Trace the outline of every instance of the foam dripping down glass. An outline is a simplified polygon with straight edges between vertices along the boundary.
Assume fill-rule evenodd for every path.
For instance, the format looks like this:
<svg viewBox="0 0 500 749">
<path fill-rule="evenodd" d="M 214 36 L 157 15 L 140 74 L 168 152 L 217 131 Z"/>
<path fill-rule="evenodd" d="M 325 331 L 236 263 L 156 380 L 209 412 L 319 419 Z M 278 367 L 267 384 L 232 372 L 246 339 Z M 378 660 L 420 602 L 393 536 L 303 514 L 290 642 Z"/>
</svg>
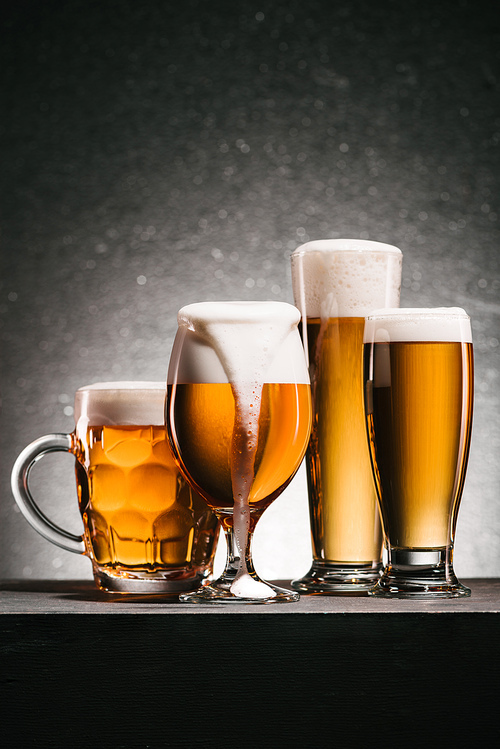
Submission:
<svg viewBox="0 0 500 749">
<path fill-rule="evenodd" d="M 185 602 L 242 603 L 275 603 L 299 600 L 297 593 L 279 588 L 260 579 L 254 568 L 251 551 L 251 541 L 257 522 L 265 510 L 290 482 L 298 469 L 305 453 L 311 429 L 311 405 L 309 377 L 298 329 L 300 314 L 293 305 L 277 302 L 207 302 L 185 306 L 178 312 L 178 330 L 171 354 L 167 386 L 166 421 L 172 449 L 182 472 L 220 519 L 227 542 L 226 566 L 220 578 L 181 598 Z"/>
</svg>

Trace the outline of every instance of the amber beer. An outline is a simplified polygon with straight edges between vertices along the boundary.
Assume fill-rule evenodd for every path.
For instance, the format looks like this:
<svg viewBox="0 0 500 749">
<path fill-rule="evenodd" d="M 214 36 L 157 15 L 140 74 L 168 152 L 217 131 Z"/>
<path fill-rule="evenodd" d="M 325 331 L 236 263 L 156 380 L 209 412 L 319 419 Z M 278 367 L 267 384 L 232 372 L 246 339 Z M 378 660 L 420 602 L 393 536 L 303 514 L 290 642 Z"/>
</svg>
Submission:
<svg viewBox="0 0 500 749">
<path fill-rule="evenodd" d="M 218 525 L 215 515 L 183 478 L 174 460 L 164 425 L 164 407 L 167 387 L 162 383 L 138 382 L 100 383 L 79 389 L 75 396 L 75 431 L 69 435 L 47 435 L 26 448 L 13 470 L 13 491 L 17 502 L 30 523 L 49 540 L 71 551 L 85 554 L 91 559 L 95 580 L 99 587 L 110 591 L 141 593 L 173 593 L 195 589 L 212 569 Z M 84 527 L 83 536 L 71 536 L 43 517 L 25 488 L 31 466 L 41 455 L 56 450 L 65 450 L 74 454 L 78 500 Z"/>
<path fill-rule="evenodd" d="M 368 448 L 363 403 L 363 334 L 365 313 L 385 303 L 395 307 L 399 302 L 402 254 L 397 248 L 376 242 L 356 240 L 326 240 L 306 243 L 292 254 L 292 274 L 295 302 L 302 314 L 302 336 L 308 357 L 313 403 L 313 427 L 306 460 L 313 556 L 313 565 L 308 574 L 293 584 L 297 590 L 304 592 L 360 592 L 369 589 L 377 578 L 381 567 L 382 535 Z"/>
<path fill-rule="evenodd" d="M 236 447 L 232 438 L 235 422 L 235 400 L 233 390 L 230 383 L 177 384 L 173 412 L 175 426 L 175 443 L 185 470 L 211 507 L 221 510 L 232 510 L 234 503 L 231 476 L 232 452 Z M 247 479 L 251 484 L 248 500 L 255 521 L 288 484 L 300 464 L 310 428 L 310 389 L 308 384 L 284 383 L 263 383 L 261 393 L 256 393 L 254 408 L 260 407 L 257 434 L 257 445 L 251 474 Z M 215 433 L 218 439 L 207 439 L 207 435 Z M 168 394 L 171 402 L 172 385 L 168 386 Z"/>
<path fill-rule="evenodd" d="M 210 551 L 213 546 L 214 526 L 213 515 L 206 511 L 206 504 L 189 487 L 180 474 L 172 456 L 166 435 L 165 427 L 156 425 L 93 426 L 87 428 L 85 435 L 81 435 L 82 461 L 75 464 L 80 510 L 86 521 L 87 538 L 92 558 L 98 566 L 100 575 L 124 572 L 134 575 L 141 571 L 152 574 L 191 566 L 192 562 L 206 565 L 210 559 Z"/>
<path fill-rule="evenodd" d="M 400 548 L 443 548 L 448 543 L 452 510 L 458 493 L 462 488 L 471 430 L 462 430 L 462 420 L 469 424 L 472 405 L 472 344 L 453 342 L 375 343 L 373 353 L 374 377 L 377 382 L 379 360 L 387 357 L 391 363 L 391 382 L 373 389 L 373 412 L 368 415 L 369 431 L 374 437 L 372 444 L 374 451 L 376 435 L 376 477 L 382 502 L 381 507 L 384 525 L 393 546 Z M 468 385 L 464 394 L 464 379 Z"/>
<path fill-rule="evenodd" d="M 377 516 L 376 497 L 368 452 L 362 395 L 362 375 L 360 360 L 363 338 L 364 318 L 328 318 L 323 327 L 320 320 L 307 320 L 307 338 L 314 397 L 313 422 L 314 426 L 307 457 L 309 489 L 314 500 L 310 508 L 314 557 L 319 559 L 357 565 L 366 565 L 380 558 L 382 539 L 380 524 Z"/>
<path fill-rule="evenodd" d="M 366 415 L 372 463 L 388 552 L 388 565 L 375 593 L 408 597 L 413 594 L 466 595 L 466 590 L 453 578 L 452 555 L 458 511 L 464 483 L 470 445 L 473 401 L 473 355 L 468 316 L 454 307 L 435 310 L 400 310 L 375 312 L 366 319 L 365 348 Z M 427 564 L 426 576 L 435 582 L 420 579 Z M 411 571 L 411 565 L 417 565 L 415 575 Z"/>
</svg>

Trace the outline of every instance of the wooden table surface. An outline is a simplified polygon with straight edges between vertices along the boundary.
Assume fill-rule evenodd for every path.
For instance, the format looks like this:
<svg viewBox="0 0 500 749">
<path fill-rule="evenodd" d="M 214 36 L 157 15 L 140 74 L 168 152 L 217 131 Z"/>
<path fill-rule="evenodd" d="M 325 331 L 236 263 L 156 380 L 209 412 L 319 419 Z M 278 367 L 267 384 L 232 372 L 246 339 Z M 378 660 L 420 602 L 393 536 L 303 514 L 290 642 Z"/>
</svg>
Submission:
<svg viewBox="0 0 500 749">
<path fill-rule="evenodd" d="M 180 604 L 176 597 L 110 594 L 97 590 L 92 581 L 63 581 L 49 580 L 21 581 L 17 580 L 0 582 L 0 613 L 7 614 L 209 614 L 267 614 L 293 615 L 322 614 L 330 615 L 345 614 L 371 614 L 472 613 L 500 613 L 500 579 L 471 579 L 463 581 L 473 592 L 470 598 L 429 601 L 389 600 L 361 596 L 302 596 L 299 602 L 283 604 L 255 605 L 214 605 Z M 283 587 L 289 587 L 289 581 L 275 581 Z"/>
<path fill-rule="evenodd" d="M 6 581 L 1 587 L 2 729 L 16 734 L 16 746 L 121 748 L 150 747 L 305 747 L 359 748 L 383 746 L 424 747 L 500 746 L 497 712 L 500 695 L 500 579 L 463 580 L 473 591 L 470 599 L 428 602 L 388 601 L 365 597 L 303 596 L 294 604 L 237 606 L 181 604 L 158 597 L 114 596 L 98 592 L 91 581 Z"/>
</svg>

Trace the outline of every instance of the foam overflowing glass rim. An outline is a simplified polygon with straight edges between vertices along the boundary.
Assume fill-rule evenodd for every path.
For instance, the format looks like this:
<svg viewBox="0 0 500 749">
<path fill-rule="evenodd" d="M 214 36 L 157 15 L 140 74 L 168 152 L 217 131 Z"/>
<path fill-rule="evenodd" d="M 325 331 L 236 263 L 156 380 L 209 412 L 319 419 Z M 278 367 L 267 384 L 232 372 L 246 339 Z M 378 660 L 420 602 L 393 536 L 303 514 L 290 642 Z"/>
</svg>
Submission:
<svg viewBox="0 0 500 749">
<path fill-rule="evenodd" d="M 219 322 L 229 324 L 253 324 L 257 322 L 268 322 L 270 318 L 289 320 L 292 324 L 299 321 L 300 315 L 297 309 L 286 302 L 272 301 L 212 301 L 210 302 L 198 302 L 186 305 L 179 310 L 177 317 L 178 325 L 192 328 L 195 324 Z"/>
</svg>

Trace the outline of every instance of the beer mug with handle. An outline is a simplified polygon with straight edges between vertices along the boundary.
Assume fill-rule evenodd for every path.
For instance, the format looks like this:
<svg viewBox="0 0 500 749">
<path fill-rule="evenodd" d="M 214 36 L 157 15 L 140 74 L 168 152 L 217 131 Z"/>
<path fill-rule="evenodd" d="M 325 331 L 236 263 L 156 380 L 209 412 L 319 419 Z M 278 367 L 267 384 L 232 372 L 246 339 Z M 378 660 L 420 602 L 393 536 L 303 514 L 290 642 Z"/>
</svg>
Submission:
<svg viewBox="0 0 500 749">
<path fill-rule="evenodd" d="M 99 587 L 110 592 L 170 594 L 196 589 L 212 570 L 218 527 L 217 517 L 183 479 L 174 461 L 166 434 L 164 419 L 165 384 L 153 382 L 110 382 L 81 387 L 75 394 L 75 430 L 70 434 L 49 434 L 34 441 L 23 450 L 13 467 L 12 476 L 13 495 L 24 517 L 42 536 L 63 549 L 88 556 L 92 563 L 94 578 Z M 29 487 L 29 475 L 34 464 L 44 455 L 56 451 L 69 452 L 75 456 L 76 487 L 84 531 L 82 535 L 75 535 L 62 529 L 44 515 L 34 500 Z"/>
</svg>

